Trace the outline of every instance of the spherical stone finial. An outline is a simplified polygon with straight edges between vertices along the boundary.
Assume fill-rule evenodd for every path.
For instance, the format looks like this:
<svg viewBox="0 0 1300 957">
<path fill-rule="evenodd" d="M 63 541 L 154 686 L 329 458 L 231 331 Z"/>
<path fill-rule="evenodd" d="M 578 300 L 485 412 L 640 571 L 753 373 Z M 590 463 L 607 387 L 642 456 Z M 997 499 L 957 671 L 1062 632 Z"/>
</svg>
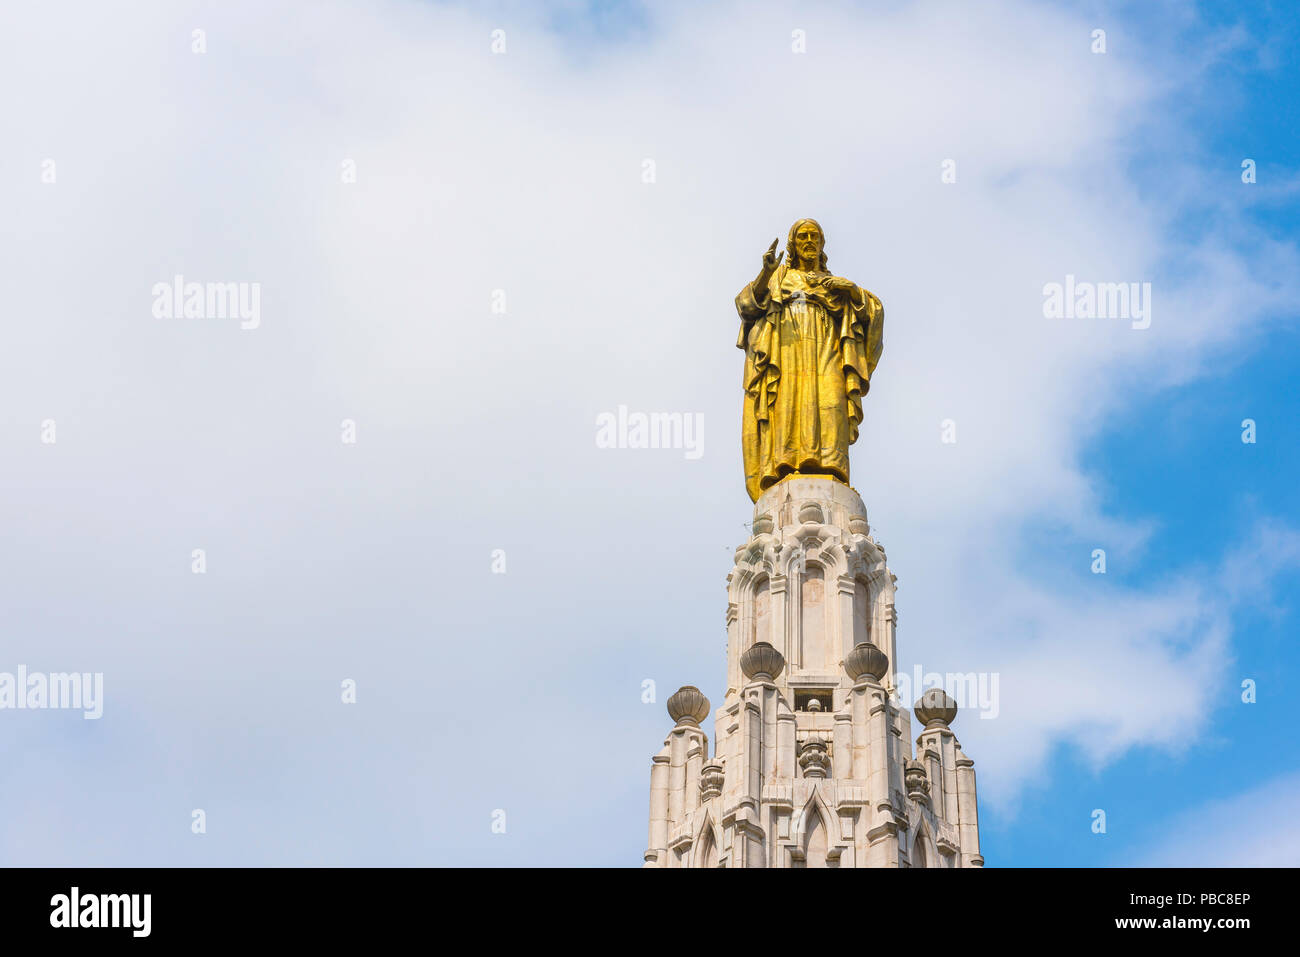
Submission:
<svg viewBox="0 0 1300 957">
<path fill-rule="evenodd" d="M 677 725 L 696 726 L 709 715 L 710 701 L 695 686 L 683 686 L 668 699 L 666 705 L 669 715 Z"/>
<path fill-rule="evenodd" d="M 887 673 L 889 664 L 887 655 L 873 644 L 869 642 L 860 642 L 845 656 L 844 667 L 851 680 L 857 682 L 868 676 L 878 681 Z"/>
<path fill-rule="evenodd" d="M 763 513 L 755 518 L 752 527 L 752 531 L 753 535 L 771 534 L 774 530 L 774 522 L 772 516 L 768 513 Z"/>
<path fill-rule="evenodd" d="M 922 694 L 914 706 L 914 712 L 919 720 L 923 722 L 926 728 L 939 727 L 947 727 L 956 716 L 958 709 L 956 701 L 941 688 L 931 688 Z"/>
<path fill-rule="evenodd" d="M 740 662 L 744 675 L 753 680 L 765 679 L 774 680 L 780 675 L 785 666 L 784 656 L 768 642 L 757 642 L 742 654 Z"/>
<path fill-rule="evenodd" d="M 801 506 L 798 512 L 798 517 L 801 524 L 822 524 L 825 520 L 824 513 L 821 505 L 815 501 L 808 501 Z"/>
</svg>

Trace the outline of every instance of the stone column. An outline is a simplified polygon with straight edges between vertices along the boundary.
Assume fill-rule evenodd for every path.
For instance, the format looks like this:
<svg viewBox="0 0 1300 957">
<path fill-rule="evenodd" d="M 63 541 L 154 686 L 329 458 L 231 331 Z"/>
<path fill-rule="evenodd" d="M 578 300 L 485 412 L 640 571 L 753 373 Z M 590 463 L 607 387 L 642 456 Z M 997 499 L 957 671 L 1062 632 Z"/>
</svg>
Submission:
<svg viewBox="0 0 1300 957">
<path fill-rule="evenodd" d="M 645 867 L 664 867 L 668 832 L 668 803 L 669 749 L 667 746 L 652 759 L 650 803 L 650 821 L 648 847 L 645 856 Z"/>
<path fill-rule="evenodd" d="M 958 825 L 961 850 L 961 866 L 966 867 L 982 867 L 984 863 L 979 846 L 976 781 L 973 761 L 958 749 L 956 753 L 956 770 L 958 797 Z"/>
</svg>

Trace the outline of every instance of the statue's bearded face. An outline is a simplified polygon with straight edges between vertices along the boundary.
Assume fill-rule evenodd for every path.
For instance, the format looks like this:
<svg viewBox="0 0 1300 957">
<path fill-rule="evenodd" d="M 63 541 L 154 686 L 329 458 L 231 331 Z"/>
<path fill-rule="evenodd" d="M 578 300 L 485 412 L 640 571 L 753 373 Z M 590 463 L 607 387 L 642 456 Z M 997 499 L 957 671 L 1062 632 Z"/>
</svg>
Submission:
<svg viewBox="0 0 1300 957">
<path fill-rule="evenodd" d="M 795 235 L 795 248 L 800 258 L 807 262 L 817 263 L 823 247 L 823 238 L 819 229 L 811 223 L 801 223 L 797 229 Z"/>
</svg>

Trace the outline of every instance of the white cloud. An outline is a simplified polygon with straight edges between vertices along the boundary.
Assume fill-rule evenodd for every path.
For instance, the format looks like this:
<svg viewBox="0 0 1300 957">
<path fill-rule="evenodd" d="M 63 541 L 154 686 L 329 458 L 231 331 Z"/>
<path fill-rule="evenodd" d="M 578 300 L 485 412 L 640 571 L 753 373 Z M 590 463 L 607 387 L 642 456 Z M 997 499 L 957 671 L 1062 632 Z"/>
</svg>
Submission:
<svg viewBox="0 0 1300 957">
<path fill-rule="evenodd" d="M 1208 802 L 1178 815 L 1167 824 L 1165 837 L 1137 857 L 1133 866 L 1159 867 L 1300 867 L 1300 827 L 1295 824 L 1295 808 L 1300 805 L 1300 771 L 1274 777 L 1225 799 Z"/>
</svg>

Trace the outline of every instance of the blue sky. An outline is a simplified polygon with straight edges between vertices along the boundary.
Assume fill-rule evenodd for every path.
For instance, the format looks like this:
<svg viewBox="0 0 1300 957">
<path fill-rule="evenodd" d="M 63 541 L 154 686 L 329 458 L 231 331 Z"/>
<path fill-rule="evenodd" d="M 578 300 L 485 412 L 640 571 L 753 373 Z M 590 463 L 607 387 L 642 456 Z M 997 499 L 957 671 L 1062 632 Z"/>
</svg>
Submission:
<svg viewBox="0 0 1300 957">
<path fill-rule="evenodd" d="M 1300 799 L 1300 767 L 1288 692 L 1297 675 L 1297 299 L 1300 295 L 1296 18 L 1290 7 L 1219 4 L 536 4 L 319 3 L 305 21 L 290 2 L 150 4 L 62 17 L 38 5 L 5 9 L 0 78 L 15 145 L 0 160 L 0 197 L 13 214 L 2 285 L 13 316 L 0 357 L 3 642 L 0 669 L 103 671 L 105 715 L 0 711 L 0 741 L 18 781 L 0 800 L 0 861 L 21 864 L 640 864 L 647 824 L 649 761 L 670 727 L 662 702 L 682 683 L 722 701 L 725 578 L 752 511 L 741 482 L 734 296 L 773 237 L 807 214 L 826 226 L 831 269 L 871 288 L 886 304 L 885 352 L 868 397 L 852 475 L 899 580 L 899 668 L 999 672 L 1004 705 L 996 721 L 965 713 L 953 725 L 978 771 L 983 849 L 989 864 L 1300 863 L 1300 836 L 1255 824 Z M 1046 319 L 1041 288 L 1068 275 L 1153 284 L 1152 326 Z M 261 324 L 160 319 L 151 314 L 151 287 L 175 276 L 261 284 Z M 597 448 L 595 418 L 620 406 L 702 414 L 705 454 Z M 941 445 L 938 424 L 951 417 L 960 440 Z M 1258 703 L 1240 703 L 1242 679 L 1257 680 Z M 1097 547 L 1108 551 L 1105 577 L 1088 571 Z M 340 703 L 341 680 L 357 681 L 357 704 Z M 490 53 L 491 30 L 506 30 L 508 53 Z M 38 440 L 45 419 L 59 423 L 56 446 Z M 1107 29 L 1107 53 L 1089 52 L 1094 28 Z M 791 30 L 807 31 L 807 54 L 791 53 Z M 1242 159 L 1257 161 L 1258 183 L 1241 183 Z M 340 443 L 340 420 L 357 423 L 357 443 Z M 1257 421 L 1258 442 L 1240 442 L 1242 419 Z M 488 310 L 494 290 L 509 294 L 505 316 Z M 191 832 L 193 809 L 207 811 L 208 833 Z"/>
<path fill-rule="evenodd" d="M 1296 477 L 1300 472 L 1300 400 L 1295 377 L 1300 344 L 1297 310 L 1283 310 L 1269 330 L 1217 355 L 1196 382 L 1136 397 L 1086 446 L 1083 465 L 1106 489 L 1106 508 L 1117 515 L 1151 521 L 1155 529 L 1139 560 L 1107 570 L 1140 588 L 1195 560 L 1209 563 L 1260 518 L 1295 527 L 1300 521 Z M 1172 812 L 1188 812 L 1207 801 L 1232 797 L 1274 774 L 1300 768 L 1300 744 L 1283 730 L 1293 722 L 1289 691 L 1300 678 L 1300 651 L 1296 645 L 1298 579 L 1293 570 L 1279 578 L 1267 601 L 1244 603 L 1233 622 L 1238 636 L 1215 689 L 1212 731 L 1176 757 L 1139 748 L 1098 773 L 1064 747 L 1055 752 L 1044 786 L 1013 820 L 990 821 L 983 836 L 990 857 L 1006 865 L 1052 866 L 1066 862 L 1099 867 L 1144 862 L 1143 846 L 1164 844 Z M 1294 243 L 1300 236 L 1300 155 L 1295 91 L 1300 88 L 1296 11 L 1286 5 L 1200 4 L 1201 24 L 1178 31 L 1177 42 L 1192 51 L 1216 45 L 1223 31 L 1238 31 L 1240 46 L 1205 74 L 1204 96 L 1172 105 L 1199 135 L 1145 143 L 1134 164 L 1144 194 L 1157 201 L 1162 189 L 1161 167 L 1172 155 L 1195 155 L 1221 168 L 1224 189 L 1199 216 L 1188 216 L 1183 227 L 1194 232 L 1212 215 L 1240 216 L 1242 232 L 1258 230 L 1257 238 Z M 1108 833 L 1102 837 L 1077 825 L 1096 807 L 1108 808 Z M 1131 29 L 1156 29 L 1164 21 L 1139 5 L 1120 9 L 1139 16 Z M 1260 173 L 1254 187 L 1240 183 L 1240 162 L 1255 158 Z M 1242 419 L 1259 423 L 1260 440 L 1251 446 L 1240 441 Z M 1240 682 L 1247 677 L 1257 681 L 1258 703 L 1242 705 Z M 1141 674 L 1120 679 L 1133 690 L 1141 688 Z M 1295 796 L 1289 781 L 1282 793 Z"/>
</svg>

